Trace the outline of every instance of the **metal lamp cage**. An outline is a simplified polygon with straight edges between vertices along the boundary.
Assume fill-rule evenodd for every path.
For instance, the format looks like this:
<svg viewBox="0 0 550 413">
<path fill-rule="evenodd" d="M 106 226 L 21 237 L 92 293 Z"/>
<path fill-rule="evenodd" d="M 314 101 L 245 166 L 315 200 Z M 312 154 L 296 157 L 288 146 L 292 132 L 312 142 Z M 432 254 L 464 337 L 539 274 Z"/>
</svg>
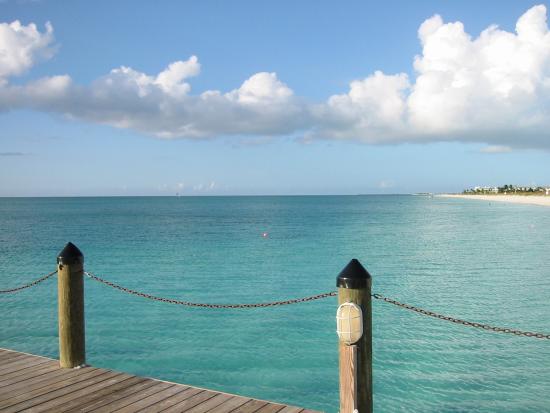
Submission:
<svg viewBox="0 0 550 413">
<path fill-rule="evenodd" d="M 363 334 L 362 312 L 361 307 L 354 303 L 350 302 L 342 303 L 338 308 L 336 317 L 337 323 L 337 333 L 340 340 L 347 345 L 353 344 L 359 341 Z"/>
</svg>

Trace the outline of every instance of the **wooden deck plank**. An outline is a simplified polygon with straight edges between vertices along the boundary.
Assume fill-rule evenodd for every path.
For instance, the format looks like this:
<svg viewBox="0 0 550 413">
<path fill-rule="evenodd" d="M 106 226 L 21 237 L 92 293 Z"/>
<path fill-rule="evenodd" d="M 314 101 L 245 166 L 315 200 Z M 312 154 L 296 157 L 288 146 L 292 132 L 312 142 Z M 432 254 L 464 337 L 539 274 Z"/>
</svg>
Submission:
<svg viewBox="0 0 550 413">
<path fill-rule="evenodd" d="M 19 394 L 29 392 L 67 379 L 79 375 L 79 371 L 67 369 L 57 369 L 45 374 L 31 378 L 0 388 L 0 397 L 4 396 L 9 394 L 12 397 Z"/>
<path fill-rule="evenodd" d="M 162 411 L 164 413 L 179 413 L 184 412 L 209 399 L 213 397 L 218 393 L 210 391 L 204 390 L 199 393 L 193 396 L 174 405 L 169 408 Z"/>
<path fill-rule="evenodd" d="M 88 371 L 65 380 L 60 381 L 28 392 L 17 395 L 13 397 L 7 398 L 0 402 L 0 408 L 4 409 L 10 406 L 21 403 L 28 402 L 47 394 L 54 393 L 65 388 L 76 384 L 99 375 L 105 374 L 105 372 L 101 370 L 89 368 Z"/>
<path fill-rule="evenodd" d="M 274 403 L 269 403 L 256 411 L 256 413 L 276 413 L 282 410 L 285 406 L 285 405 Z"/>
<path fill-rule="evenodd" d="M 137 376 L 129 376 L 129 378 L 124 378 L 117 382 L 109 385 L 85 395 L 80 393 L 77 398 L 56 406 L 44 410 L 44 413 L 60 413 L 72 411 L 81 411 L 82 407 L 89 402 L 94 401 L 99 401 L 110 395 L 115 394 L 121 390 L 125 389 L 143 381 L 147 380 Z"/>
<path fill-rule="evenodd" d="M 213 397 L 185 411 L 187 413 L 204 413 L 208 412 L 212 410 L 216 411 L 216 408 L 223 403 L 227 401 L 231 398 L 231 395 L 223 393 L 218 393 Z"/>
<path fill-rule="evenodd" d="M 268 404 L 269 403 L 264 401 L 253 399 L 251 399 L 251 400 L 238 408 L 232 411 L 232 413 L 251 413 L 255 412 L 264 406 Z"/>
<path fill-rule="evenodd" d="M 147 407 L 147 413 L 157 413 L 169 408 L 180 402 L 189 398 L 203 391 L 202 389 L 198 389 L 195 387 L 189 387 L 180 393 L 176 394 L 169 398 L 161 401 L 151 406 Z"/>
<path fill-rule="evenodd" d="M 133 413 L 145 410 L 150 406 L 169 398 L 185 390 L 188 387 L 175 385 L 166 389 L 154 394 L 139 400 L 118 410 L 117 409 L 117 413 Z"/>
<path fill-rule="evenodd" d="M 83 388 L 71 392 L 34 406 L 25 411 L 29 413 L 40 413 L 52 408 L 54 412 L 58 412 L 58 407 L 81 397 L 93 394 L 97 391 L 115 384 L 119 383 L 132 377 L 131 375 L 112 372 L 115 375 L 111 377 L 99 376 L 104 380 L 98 381 Z"/>
<path fill-rule="evenodd" d="M 12 358 L 39 358 L 43 358 L 43 357 L 26 353 L 22 352 L 18 352 L 9 350 L 7 350 L 1 354 L 0 355 L 0 360 L 6 360 Z"/>
<path fill-rule="evenodd" d="M 177 394 L 154 405 L 147 408 L 147 413 L 157 413 L 177 404 L 184 400 L 188 399 L 193 396 L 205 390 L 192 387 L 188 387 L 187 389 L 182 392 Z"/>
<path fill-rule="evenodd" d="M 124 408 L 124 407 L 151 395 L 157 393 L 175 385 L 171 383 L 155 382 L 155 384 L 142 391 L 128 395 L 128 396 L 97 408 L 90 411 L 98 413 L 104 413 L 118 411 L 118 409 Z"/>
<path fill-rule="evenodd" d="M 304 409 L 299 407 L 291 406 L 286 406 L 278 413 L 301 413 Z"/>
<path fill-rule="evenodd" d="M 35 358 L 31 356 L 24 354 L 18 354 L 20 355 L 11 356 L 13 355 L 6 356 L 5 360 L 0 360 L 1 365 L 2 363 L 2 368 L 6 367 L 13 363 L 18 362 L 20 362 L 26 360 L 35 360 Z"/>
<path fill-rule="evenodd" d="M 147 388 L 152 387 L 158 383 L 151 380 L 141 377 L 142 381 L 134 384 L 120 391 L 91 400 L 82 404 L 79 408 L 79 412 L 85 413 L 92 411 L 101 407 L 139 392 L 145 391 Z"/>
<path fill-rule="evenodd" d="M 216 413 L 229 413 L 241 406 L 250 401 L 252 399 L 248 398 L 239 396 L 233 396 L 220 405 L 216 407 L 215 412 Z"/>
<path fill-rule="evenodd" d="M 19 358 L 26 356 L 26 355 L 22 353 L 10 352 L 0 353 L 0 362 L 4 363 L 5 362 L 10 359 Z"/>
<path fill-rule="evenodd" d="M 280 413 L 318 413 L 311 410 L 264 401 L 168 382 L 98 368 L 88 367 L 77 369 L 60 369 L 58 361 L 47 358 L 0 348 L 0 412 L 5 413 L 25 412 L 30 413 L 83 413 L 87 412 L 104 413 L 108 412 L 129 413 Z"/>
<path fill-rule="evenodd" d="M 72 384 L 47 392 L 41 394 L 35 397 L 20 402 L 0 411 L 3 413 L 15 413 L 23 410 L 26 412 L 31 412 L 33 407 L 44 403 L 45 402 L 61 397 L 64 395 L 88 386 L 96 382 L 104 380 L 120 373 L 108 372 L 104 372 L 100 370 L 95 370 L 94 372 L 88 373 L 91 375 L 98 372 L 101 373 Z M 80 379 L 78 376 L 70 380 L 75 380 Z M 48 388 L 38 389 L 41 390 Z"/>
<path fill-rule="evenodd" d="M 35 366 L 41 364 L 43 364 L 48 361 L 41 358 L 32 359 L 34 358 L 24 358 L 26 359 L 19 360 L 12 363 L 2 364 L 0 367 L 0 376 L 3 376 L 12 372 L 16 371 L 21 370 L 30 366 Z"/>
<path fill-rule="evenodd" d="M 42 358 L 44 357 L 40 356 L 23 352 L 20 352 L 12 350 L 0 348 L 0 360 L 2 360 L 6 358 L 17 357 L 25 357 L 38 358 Z"/>
<path fill-rule="evenodd" d="M 24 369 L 20 370 L 7 374 L 0 376 L 0 386 L 1 387 L 18 382 L 27 378 L 37 376 L 43 374 L 48 371 L 59 369 L 59 363 L 54 361 L 42 364 L 36 366 L 31 366 Z"/>
</svg>

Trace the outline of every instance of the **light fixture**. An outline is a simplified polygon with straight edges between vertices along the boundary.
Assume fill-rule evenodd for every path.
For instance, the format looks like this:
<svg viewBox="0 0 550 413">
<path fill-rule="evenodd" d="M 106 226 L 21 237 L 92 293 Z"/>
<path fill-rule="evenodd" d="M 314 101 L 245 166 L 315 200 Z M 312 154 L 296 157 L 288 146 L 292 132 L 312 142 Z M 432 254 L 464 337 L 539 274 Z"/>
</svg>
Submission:
<svg viewBox="0 0 550 413">
<path fill-rule="evenodd" d="M 337 319 L 337 333 L 340 341 L 347 345 L 351 345 L 357 343 L 361 338 L 363 334 L 363 324 L 361 307 L 354 303 L 350 302 L 347 302 L 340 305 L 337 310 L 336 321 Z"/>
</svg>

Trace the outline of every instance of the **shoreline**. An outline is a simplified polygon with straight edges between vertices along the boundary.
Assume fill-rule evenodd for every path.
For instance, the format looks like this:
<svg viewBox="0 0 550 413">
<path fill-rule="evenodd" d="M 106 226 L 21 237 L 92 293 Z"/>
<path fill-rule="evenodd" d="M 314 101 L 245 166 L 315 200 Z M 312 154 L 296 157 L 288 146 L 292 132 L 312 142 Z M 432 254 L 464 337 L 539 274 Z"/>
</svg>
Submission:
<svg viewBox="0 0 550 413">
<path fill-rule="evenodd" d="M 536 205 L 550 207 L 550 196 L 526 195 L 476 195 L 454 194 L 438 194 L 437 197 L 452 198 L 466 199 L 470 199 L 488 201 L 504 202 L 516 204 L 532 205 Z"/>
</svg>

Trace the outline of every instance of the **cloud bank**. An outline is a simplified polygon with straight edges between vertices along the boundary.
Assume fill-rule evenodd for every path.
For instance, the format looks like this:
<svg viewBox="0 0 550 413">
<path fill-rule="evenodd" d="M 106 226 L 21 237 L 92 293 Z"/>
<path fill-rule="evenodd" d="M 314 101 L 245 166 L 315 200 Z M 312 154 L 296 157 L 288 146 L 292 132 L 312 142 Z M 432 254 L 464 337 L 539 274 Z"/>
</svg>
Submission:
<svg viewBox="0 0 550 413">
<path fill-rule="evenodd" d="M 172 63 L 160 73 L 153 76 L 128 67 L 116 68 L 88 85 L 76 85 L 68 75 L 47 77 L 22 85 L 11 85 L 8 79 L 26 72 L 39 60 L 50 58 L 55 51 L 52 25 L 48 23 L 41 33 L 33 23 L 25 26 L 18 22 L 0 24 L 0 110 L 27 109 L 61 114 L 76 119 L 130 129 L 157 137 L 201 139 L 226 135 L 277 136 L 300 136 L 310 139 L 329 139 L 358 141 L 375 144 L 444 141 L 482 142 L 497 147 L 550 147 L 550 39 L 546 6 L 540 5 L 528 10 L 518 19 L 514 33 L 491 26 L 474 38 L 466 32 L 461 22 L 445 23 L 438 14 L 423 22 L 417 30 L 423 53 L 413 58 L 414 79 L 404 73 L 388 74 L 378 71 L 364 78 L 351 81 L 348 92 L 328 97 L 325 102 L 311 102 L 299 96 L 274 73 L 262 72 L 254 74 L 232 91 L 209 90 L 200 94 L 192 94 L 190 79 L 200 74 L 200 64 L 196 56 Z"/>
<path fill-rule="evenodd" d="M 9 24 L 5 23 L 0 23 L 0 86 L 7 84 L 7 78 L 13 76 L 20 75 L 32 67 L 39 58 L 49 58 L 54 55 L 55 49 L 50 46 L 53 41 L 53 26 L 48 22 L 46 25 L 44 34 L 39 31 L 34 23 L 24 27 L 19 21 L 15 21 Z"/>
</svg>

